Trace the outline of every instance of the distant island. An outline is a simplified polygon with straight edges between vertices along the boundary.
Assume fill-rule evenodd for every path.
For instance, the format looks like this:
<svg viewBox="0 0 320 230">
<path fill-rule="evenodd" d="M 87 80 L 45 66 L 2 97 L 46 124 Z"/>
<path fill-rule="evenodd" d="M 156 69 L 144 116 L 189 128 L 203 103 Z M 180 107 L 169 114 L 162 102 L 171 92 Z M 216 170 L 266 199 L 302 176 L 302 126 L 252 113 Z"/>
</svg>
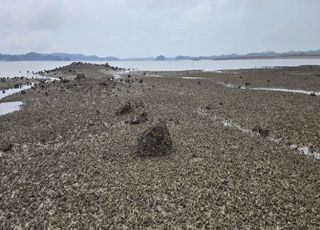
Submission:
<svg viewBox="0 0 320 230">
<path fill-rule="evenodd" d="M 33 52 L 29 52 L 31 53 L 23 54 L 17 54 L 13 55 L 5 54 L 0 54 L 0 61 L 116 61 L 119 59 L 115 57 L 100 57 L 93 55 L 91 55 L 87 56 L 82 54 L 78 54 L 58 53 L 44 54 Z"/>
<path fill-rule="evenodd" d="M 25 54 L 0 54 L 0 61 L 153 61 L 172 61 L 191 60 L 195 61 L 206 60 L 231 60 L 254 59 L 269 59 L 292 58 L 320 58 L 320 48 L 319 50 L 301 51 L 292 51 L 280 53 L 272 51 L 251 53 L 245 54 L 233 54 L 205 56 L 185 56 L 167 57 L 163 55 L 160 55 L 156 57 L 136 58 L 121 58 L 109 56 L 104 57 L 100 57 L 95 55 L 71 54 L 65 53 L 56 53 L 44 54 L 40 53 L 32 52 Z"/>
</svg>

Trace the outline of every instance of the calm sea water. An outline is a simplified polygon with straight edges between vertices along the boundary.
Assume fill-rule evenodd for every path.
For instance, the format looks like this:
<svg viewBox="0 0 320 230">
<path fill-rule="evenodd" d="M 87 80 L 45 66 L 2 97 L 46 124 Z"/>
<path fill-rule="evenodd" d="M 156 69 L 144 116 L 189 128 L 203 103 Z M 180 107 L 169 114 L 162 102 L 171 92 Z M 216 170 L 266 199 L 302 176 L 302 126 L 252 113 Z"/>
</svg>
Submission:
<svg viewBox="0 0 320 230">
<path fill-rule="evenodd" d="M 320 59 L 269 59 L 265 60 L 238 60 L 216 61 L 202 60 L 204 61 L 116 61 L 108 62 L 110 65 L 125 68 L 133 68 L 139 70 L 159 71 L 182 70 L 195 70 L 214 71 L 228 69 L 255 68 L 264 67 L 287 66 L 312 65 L 320 65 Z M 70 64 L 72 62 L 44 61 L 32 61 L 28 62 L 0 62 L 0 77 L 28 76 L 27 72 L 31 73 L 32 71 L 37 72 L 37 71 L 53 69 L 59 67 Z M 106 62 L 97 61 L 99 62 L 92 62 L 90 63 L 103 64 Z"/>
</svg>

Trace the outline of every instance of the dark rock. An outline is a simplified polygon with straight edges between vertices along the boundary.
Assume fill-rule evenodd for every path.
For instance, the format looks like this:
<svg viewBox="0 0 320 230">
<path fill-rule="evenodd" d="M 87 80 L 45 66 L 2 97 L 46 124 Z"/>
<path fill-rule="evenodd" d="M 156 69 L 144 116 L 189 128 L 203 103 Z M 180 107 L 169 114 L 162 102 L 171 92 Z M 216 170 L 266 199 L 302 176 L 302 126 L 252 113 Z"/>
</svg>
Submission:
<svg viewBox="0 0 320 230">
<path fill-rule="evenodd" d="M 80 80 L 85 80 L 86 78 L 86 76 L 82 73 L 78 73 L 75 79 L 75 80 L 79 81 Z"/>
<path fill-rule="evenodd" d="M 143 81 L 141 78 L 138 83 L 141 83 L 139 84 L 143 83 Z"/>
<path fill-rule="evenodd" d="M 26 92 L 27 91 L 23 90 L 21 92 L 22 95 L 26 94 Z"/>
<path fill-rule="evenodd" d="M 169 131 L 164 123 L 161 122 L 153 126 L 137 137 L 137 152 L 138 156 L 142 157 L 153 156 L 162 156 L 170 153 L 173 145 L 172 140 L 170 136 Z"/>
<path fill-rule="evenodd" d="M 212 109 L 211 106 L 206 106 L 205 109 L 207 110 L 211 110 Z"/>
<path fill-rule="evenodd" d="M 64 83 L 69 83 L 70 81 L 66 79 L 62 79 L 61 82 Z"/>
<path fill-rule="evenodd" d="M 3 90 L 2 92 L 4 95 L 5 91 L 5 90 Z"/>
<path fill-rule="evenodd" d="M 7 152 L 11 150 L 13 146 L 12 143 L 7 140 L 3 140 L 5 141 L 1 141 L 0 146 L 0 151 L 5 152 Z"/>
<path fill-rule="evenodd" d="M 255 126 L 252 130 L 252 131 L 257 133 L 262 137 L 267 137 L 269 135 L 270 131 L 266 129 L 264 129 L 259 126 Z"/>
<path fill-rule="evenodd" d="M 148 114 L 145 112 L 141 113 L 141 114 L 137 116 L 133 116 L 135 117 L 128 123 L 133 124 L 140 124 L 145 122 L 148 121 L 148 117 L 147 119 Z"/>
<path fill-rule="evenodd" d="M 316 95 L 314 92 L 310 94 L 310 96 L 315 97 Z"/>
<path fill-rule="evenodd" d="M 20 88 L 20 85 L 18 84 L 14 84 L 14 89 L 16 89 Z"/>
<path fill-rule="evenodd" d="M 109 85 L 105 82 L 102 82 L 98 84 L 101 86 L 105 86 Z"/>
<path fill-rule="evenodd" d="M 129 101 L 128 101 L 122 106 L 121 107 L 116 113 L 116 115 L 123 115 L 133 112 L 133 107 L 131 102 Z"/>
<path fill-rule="evenodd" d="M 252 84 L 248 82 L 245 82 L 245 86 L 248 86 Z"/>
</svg>

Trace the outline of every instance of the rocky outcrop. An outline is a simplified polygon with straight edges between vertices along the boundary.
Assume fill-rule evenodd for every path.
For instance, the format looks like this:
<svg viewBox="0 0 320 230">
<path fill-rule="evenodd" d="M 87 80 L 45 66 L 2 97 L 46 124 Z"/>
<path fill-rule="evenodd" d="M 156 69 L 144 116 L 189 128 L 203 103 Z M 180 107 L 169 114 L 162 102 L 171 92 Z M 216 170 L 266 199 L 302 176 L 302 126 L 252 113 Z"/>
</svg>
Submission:
<svg viewBox="0 0 320 230">
<path fill-rule="evenodd" d="M 169 131 L 165 123 L 164 122 L 160 122 L 146 130 L 145 132 L 138 136 L 137 141 L 137 155 L 141 157 L 156 156 L 163 156 L 168 154 L 171 152 L 173 144 Z"/>
</svg>

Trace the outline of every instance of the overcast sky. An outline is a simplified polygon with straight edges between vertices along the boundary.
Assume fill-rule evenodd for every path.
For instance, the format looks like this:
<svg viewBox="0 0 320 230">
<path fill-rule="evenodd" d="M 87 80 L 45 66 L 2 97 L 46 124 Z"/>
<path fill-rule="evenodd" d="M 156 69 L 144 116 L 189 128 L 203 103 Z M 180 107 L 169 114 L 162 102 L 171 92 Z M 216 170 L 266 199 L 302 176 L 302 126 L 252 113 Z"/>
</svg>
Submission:
<svg viewBox="0 0 320 230">
<path fill-rule="evenodd" d="M 242 53 L 271 50 L 279 51 L 320 49 L 320 0 L 1 0 L 0 13 L 0 53 L 23 53 L 31 51 L 44 52 L 53 52 L 58 51 L 75 53 L 94 54 L 102 56 L 134 57 L 151 56 L 162 54 L 167 56 L 186 55 L 191 55 L 195 56 L 228 53 Z"/>
</svg>

